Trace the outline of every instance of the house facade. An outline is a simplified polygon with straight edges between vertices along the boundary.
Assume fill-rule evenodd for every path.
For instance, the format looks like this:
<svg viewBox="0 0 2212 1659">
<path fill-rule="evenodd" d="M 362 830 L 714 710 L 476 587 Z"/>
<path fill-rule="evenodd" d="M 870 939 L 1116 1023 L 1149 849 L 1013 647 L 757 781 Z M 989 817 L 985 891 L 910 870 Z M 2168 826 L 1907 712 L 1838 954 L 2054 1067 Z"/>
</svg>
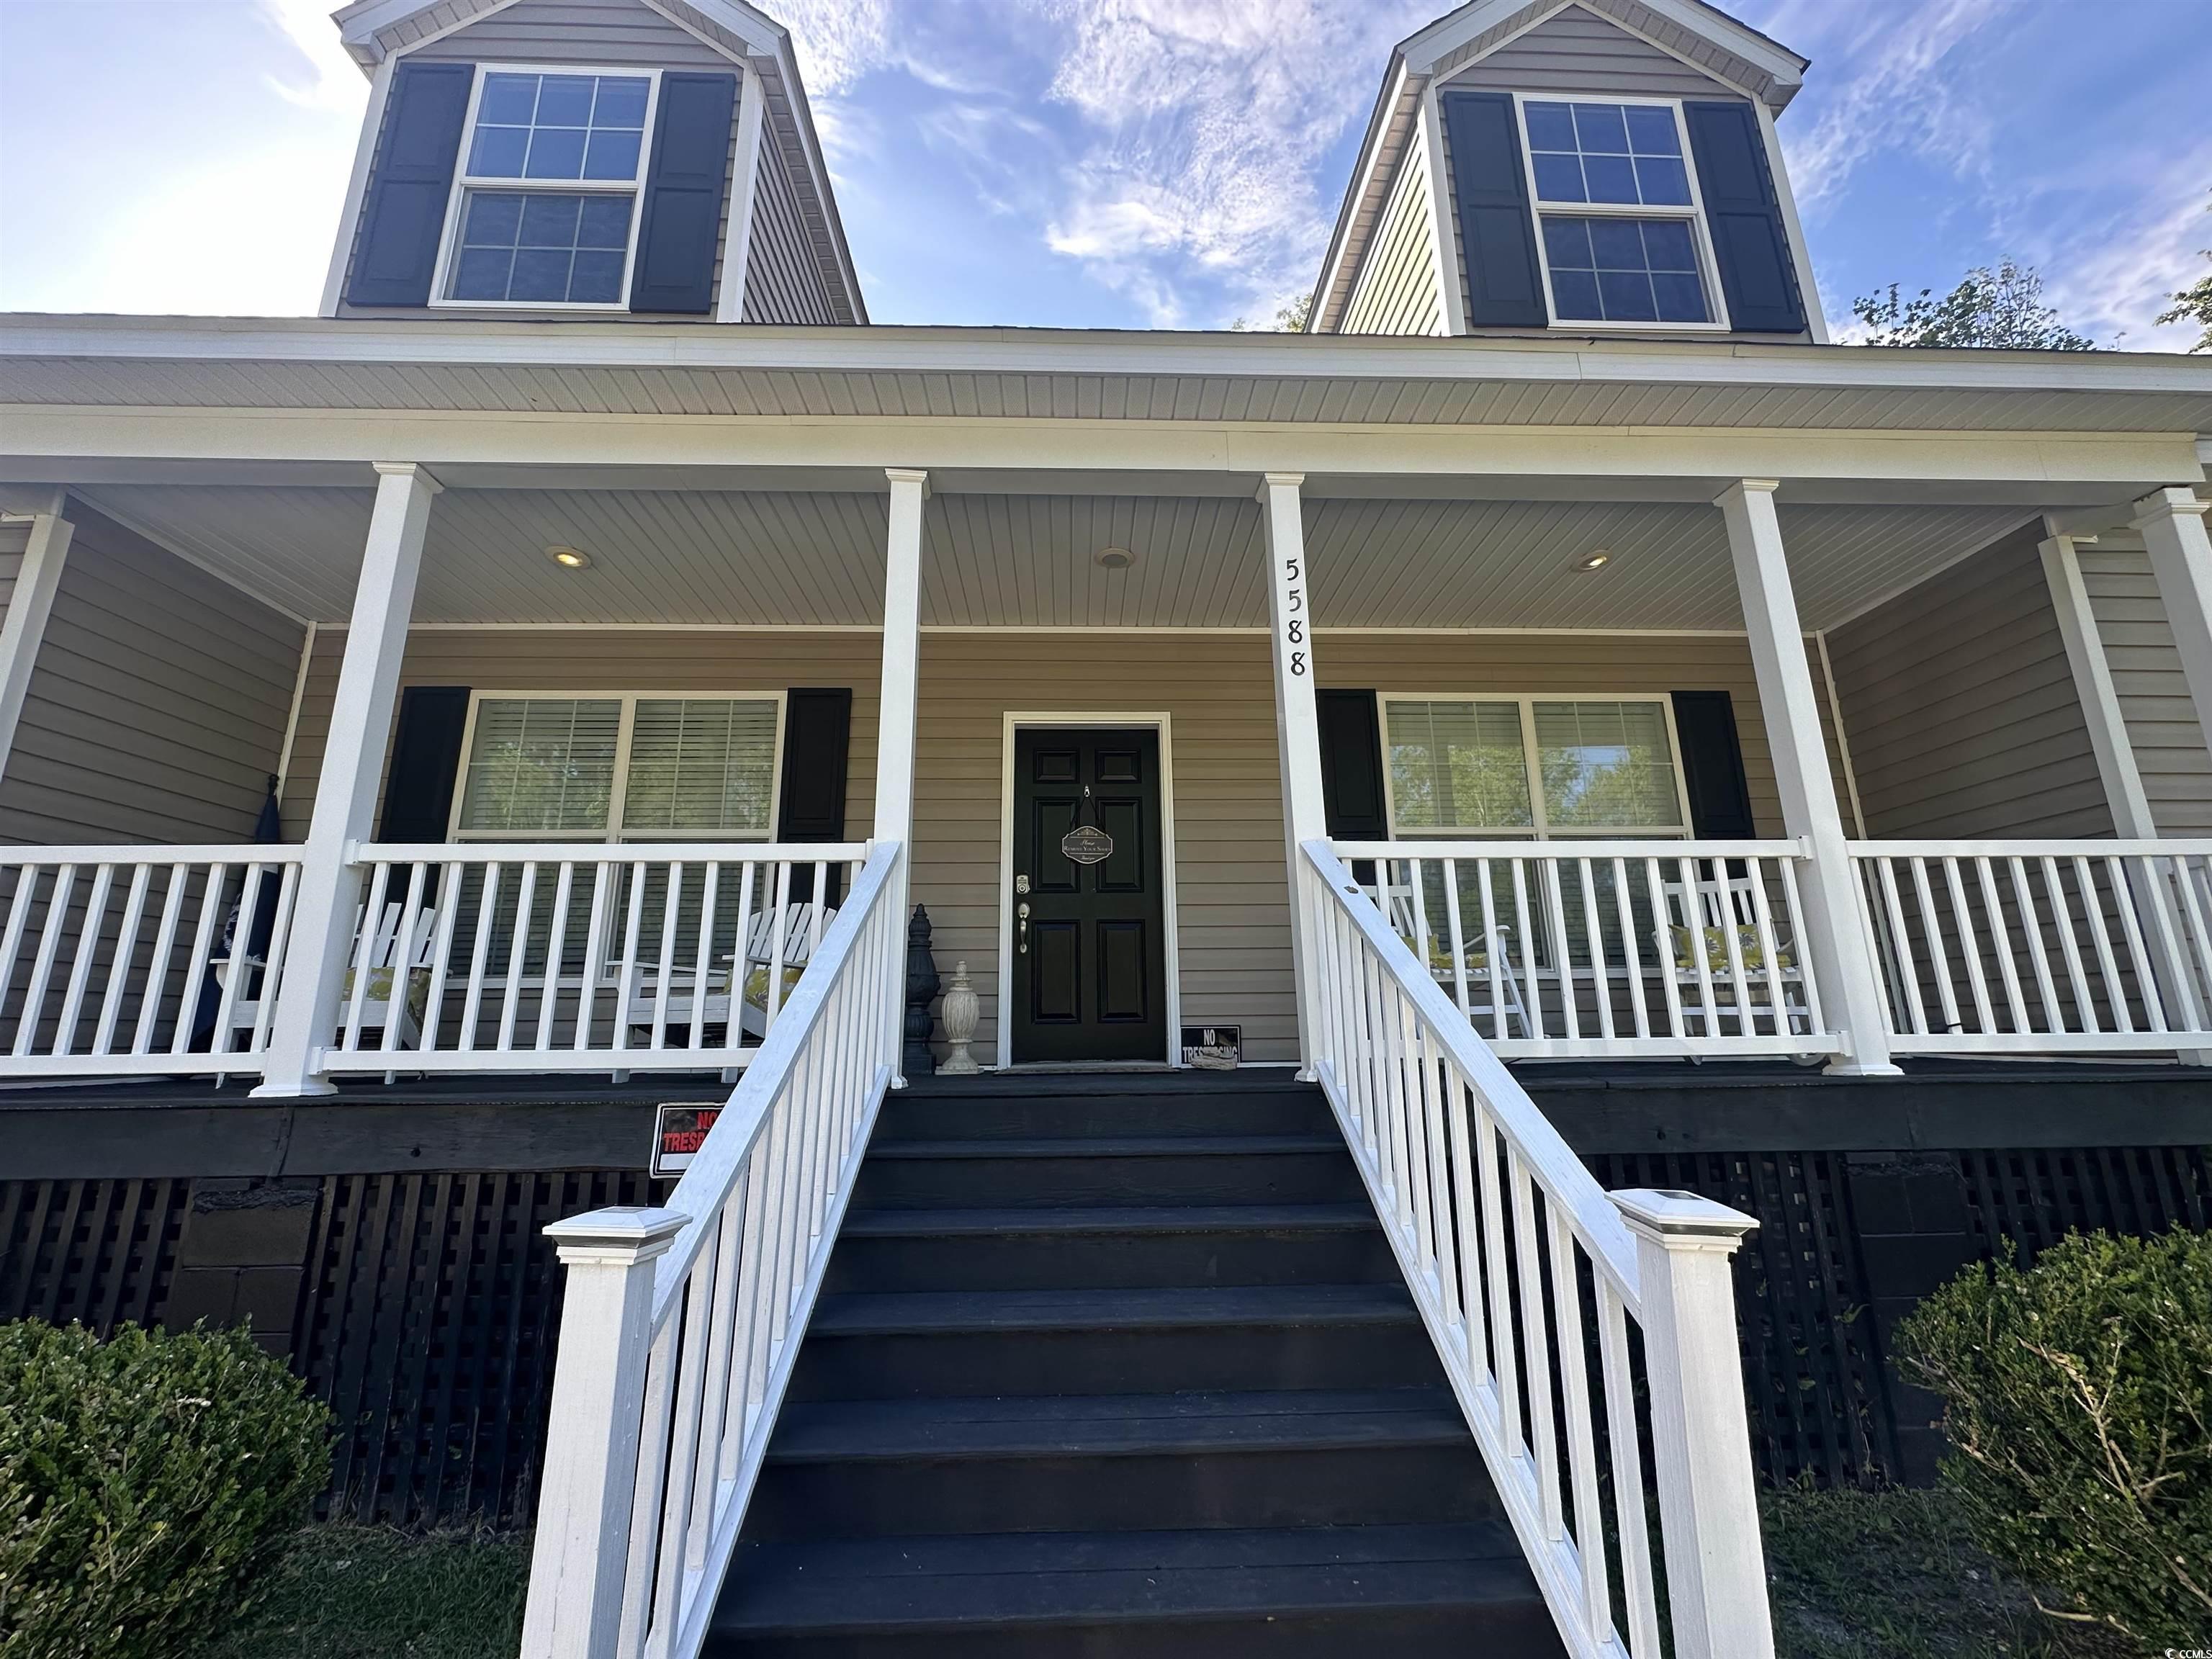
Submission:
<svg viewBox="0 0 2212 1659">
<path fill-rule="evenodd" d="M 1635 1249 L 1682 1231 L 1624 1205 L 1626 1231 L 1546 1114 L 1587 1158 L 1718 1158 L 1796 1267 L 1769 1273 L 1889 1316 L 2006 1224 L 1908 1162 L 1934 1149 L 2154 1148 L 2163 1186 L 2115 1225 L 2200 1209 L 2212 1035 L 2212 558 L 2204 528 L 2212 365 L 2154 355 L 1862 351 L 1832 345 L 1776 133 L 1806 61 L 1698 0 L 1474 0 L 1404 42 L 1389 64 L 1302 336 L 871 326 L 787 32 L 740 0 L 358 0 L 335 20 L 373 90 L 319 317 L 301 319 L 17 316 L 1 319 L 0 1041 L 27 1139 L 12 1180 L 27 1260 L 64 1183 L 174 1181 L 297 1194 L 92 1228 L 171 1252 L 180 1304 L 343 1349 L 335 1242 L 421 1173 L 561 1172 L 571 1198 L 641 1197 L 647 1121 L 662 1099 L 820 1112 L 827 1171 L 860 1159 L 881 1102 L 927 1062 L 896 1052 L 913 906 L 976 1000 L 963 1042 L 985 1070 L 1220 1062 L 1323 1083 L 1385 1208 L 1400 1195 L 1417 1302 L 1458 1204 L 1412 1205 L 1419 1126 L 1376 1136 L 1411 1090 L 1466 1091 L 1546 1215 L 1571 1218 L 1594 1285 L 1613 1269 L 1632 1317 Z M 1832 1337 L 1834 1420 L 1760 1465 L 1855 1480 L 1925 1459 L 1867 1329 Z M 1595 1651 L 1615 1610 L 1559 1518 L 1596 1440 L 1507 1504 L 1568 1650 Z M 674 1261 L 649 1337 L 712 1261 L 775 1139 L 726 1147 L 725 1185 L 674 1234 L 573 1243 L 574 1262 Z M 565 1652 L 640 1604 L 605 1588 L 605 1534 L 582 1528 L 540 1579 L 605 1590 L 580 1613 L 533 1598 L 532 1651 Z M 548 1471 L 539 1503 L 626 1517 L 640 1455 Z M 1440 1290 L 1429 1328 L 1464 1346 L 1462 1404 L 1516 1385 L 1466 1345 L 1481 1298 Z M 652 1604 L 689 1643 L 729 1563 L 720 1519 L 692 1540 L 706 1577 Z M 823 1174 L 792 1257 L 825 1261 L 849 1187 Z M 1640 1569 L 1614 1548 L 1620 1626 L 1641 1654 Z M 1743 1432 L 1684 1412 L 1662 1460 Z M 1700 1187 L 1704 1175 L 1636 1165 L 1611 1186 Z M 246 1212 L 262 1255 L 205 1245 Z M 1937 1241 L 1882 1267 L 1871 1238 Z M 800 1271 L 793 1352 L 820 1275 Z"/>
</svg>

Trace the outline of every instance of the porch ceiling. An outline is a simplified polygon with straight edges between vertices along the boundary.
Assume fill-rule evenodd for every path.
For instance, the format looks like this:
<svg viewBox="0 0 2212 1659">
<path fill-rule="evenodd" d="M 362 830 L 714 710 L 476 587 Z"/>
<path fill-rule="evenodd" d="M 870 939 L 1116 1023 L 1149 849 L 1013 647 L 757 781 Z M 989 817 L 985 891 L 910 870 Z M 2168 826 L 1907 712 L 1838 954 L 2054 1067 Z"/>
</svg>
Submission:
<svg viewBox="0 0 2212 1659">
<path fill-rule="evenodd" d="M 452 489 L 435 503 L 414 616 L 420 623 L 878 625 L 887 524 L 884 496 L 864 492 Z M 1320 627 L 1733 630 L 1742 625 L 1721 516 L 1711 505 L 1675 501 L 1330 498 L 1309 501 L 1306 524 Z M 1259 512 L 1250 501 L 1226 497 L 946 494 L 929 501 L 922 613 L 925 626 L 1258 628 L 1266 623 Z M 365 489 L 132 484 L 82 490 L 87 503 L 296 616 L 331 623 L 346 618 L 373 496 Z M 2021 506 L 1784 504 L 1782 521 L 1806 627 L 1830 628 L 1983 545 L 2033 515 Z M 594 562 L 582 573 L 556 568 L 543 551 L 554 544 L 584 548 Z M 1129 568 L 1108 572 L 1094 558 L 1108 545 L 1134 552 Z M 1612 555 L 1604 570 L 1585 574 L 1575 564 L 1598 548 Z"/>
</svg>

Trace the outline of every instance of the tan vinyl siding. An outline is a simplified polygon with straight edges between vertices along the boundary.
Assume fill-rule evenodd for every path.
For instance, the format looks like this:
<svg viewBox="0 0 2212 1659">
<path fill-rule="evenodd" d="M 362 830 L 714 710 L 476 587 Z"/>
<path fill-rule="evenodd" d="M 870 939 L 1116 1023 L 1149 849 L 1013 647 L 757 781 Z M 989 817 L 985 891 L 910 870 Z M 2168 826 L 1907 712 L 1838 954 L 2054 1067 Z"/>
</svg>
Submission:
<svg viewBox="0 0 2212 1659">
<path fill-rule="evenodd" d="M 1411 146 L 1337 332 L 1437 336 L 1444 331 L 1442 296 L 1438 292 L 1425 148 L 1418 143 Z"/>
<path fill-rule="evenodd" d="M 519 0 L 517 3 L 407 54 L 411 60 L 588 67 L 664 69 L 726 72 L 742 77 L 743 67 L 732 58 L 635 0 Z M 719 295 L 737 160 L 738 106 L 734 104 L 716 246 L 714 292 Z M 506 308 L 483 311 L 441 307 L 436 314 L 444 317 L 509 321 L 535 314 Z M 356 307 L 341 300 L 338 315 L 419 315 L 413 308 Z M 386 135 L 380 131 L 363 204 L 373 191 Z M 348 267 L 358 254 L 360 225 L 356 223 Z M 681 317 L 656 315 L 655 321 L 684 320 Z M 556 307 L 545 315 L 572 314 Z"/>
<path fill-rule="evenodd" d="M 278 758 L 303 630 L 295 623 L 77 503 L 70 511 L 75 528 L 0 792 L 0 841 L 15 843 L 239 842 L 251 835 Z"/>
<path fill-rule="evenodd" d="M 516 64 L 660 68 L 734 69 L 730 58 L 636 0 L 519 0 L 514 3 L 408 54 L 421 61 L 508 62 Z"/>
<path fill-rule="evenodd" d="M 1617 94 L 1642 96 L 1742 96 L 1741 93 L 1603 18 L 1579 7 L 1570 7 L 1454 75 L 1442 84 L 1452 89 L 1487 89 L 1535 93 Z"/>
<path fill-rule="evenodd" d="M 787 158 L 765 131 L 760 148 L 742 318 L 744 322 L 829 325 L 839 321 L 830 291 L 802 218 Z"/>
<path fill-rule="evenodd" d="M 2154 821 L 2161 834 L 2193 836 L 2212 834 L 2212 758 L 2188 688 L 2147 552 L 2077 544 L 2076 552 Z"/>
<path fill-rule="evenodd" d="M 806 687 L 849 687 L 854 695 L 846 805 L 848 834 L 865 839 L 872 824 L 880 663 L 876 634 L 685 630 L 512 629 L 416 630 L 403 657 L 400 685 L 467 686 L 475 690 L 743 692 Z M 321 629 L 302 698 L 294 757 L 282 802 L 288 836 L 302 836 L 313 807 L 347 629 Z"/>
<path fill-rule="evenodd" d="M 2039 528 L 2031 525 L 1830 634 L 1830 650 L 1869 834 L 1878 837 L 2006 836 L 2069 837 L 2110 835 L 2112 824 L 2039 556 Z"/>
</svg>

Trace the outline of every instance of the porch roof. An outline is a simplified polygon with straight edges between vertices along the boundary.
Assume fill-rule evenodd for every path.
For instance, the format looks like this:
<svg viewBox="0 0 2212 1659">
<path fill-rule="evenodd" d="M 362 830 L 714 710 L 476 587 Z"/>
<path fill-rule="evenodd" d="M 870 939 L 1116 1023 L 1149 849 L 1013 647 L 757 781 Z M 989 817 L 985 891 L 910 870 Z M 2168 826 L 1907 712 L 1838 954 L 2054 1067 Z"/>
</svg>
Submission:
<svg viewBox="0 0 2212 1659">
<path fill-rule="evenodd" d="M 2008 433 L 2212 433 L 2212 360 L 2162 354 L 1918 350 L 1652 340 L 1438 338 L 949 327 L 720 328 L 689 324 L 63 316 L 0 316 L 0 358 L 10 405 L 495 411 L 536 414 L 1191 422 L 1320 425 L 1717 428 Z"/>
</svg>

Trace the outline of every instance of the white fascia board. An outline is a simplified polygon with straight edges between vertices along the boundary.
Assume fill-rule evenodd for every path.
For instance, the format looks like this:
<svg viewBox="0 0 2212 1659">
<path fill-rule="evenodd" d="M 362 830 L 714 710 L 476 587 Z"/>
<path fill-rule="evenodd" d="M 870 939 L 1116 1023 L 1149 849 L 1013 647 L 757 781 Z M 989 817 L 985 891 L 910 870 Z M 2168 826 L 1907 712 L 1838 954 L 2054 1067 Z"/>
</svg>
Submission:
<svg viewBox="0 0 2212 1659">
<path fill-rule="evenodd" d="M 756 325 L 740 334 L 687 324 L 564 322 L 562 325 L 408 319 L 151 318 L 0 314 L 0 362 L 11 358 L 628 368 L 1227 377 L 1846 387 L 1913 391 L 2098 391 L 2212 396 L 2212 358 L 2177 354 L 1958 350 L 1712 342 L 1578 341 L 884 325 L 831 329 Z"/>
<path fill-rule="evenodd" d="M 1369 123 L 1316 283 L 1307 331 L 1315 331 L 1342 263 L 1348 252 L 1351 229 L 1359 204 L 1368 193 L 1385 136 L 1390 128 L 1410 74 L 1402 55 L 1394 52 Z"/>
</svg>

